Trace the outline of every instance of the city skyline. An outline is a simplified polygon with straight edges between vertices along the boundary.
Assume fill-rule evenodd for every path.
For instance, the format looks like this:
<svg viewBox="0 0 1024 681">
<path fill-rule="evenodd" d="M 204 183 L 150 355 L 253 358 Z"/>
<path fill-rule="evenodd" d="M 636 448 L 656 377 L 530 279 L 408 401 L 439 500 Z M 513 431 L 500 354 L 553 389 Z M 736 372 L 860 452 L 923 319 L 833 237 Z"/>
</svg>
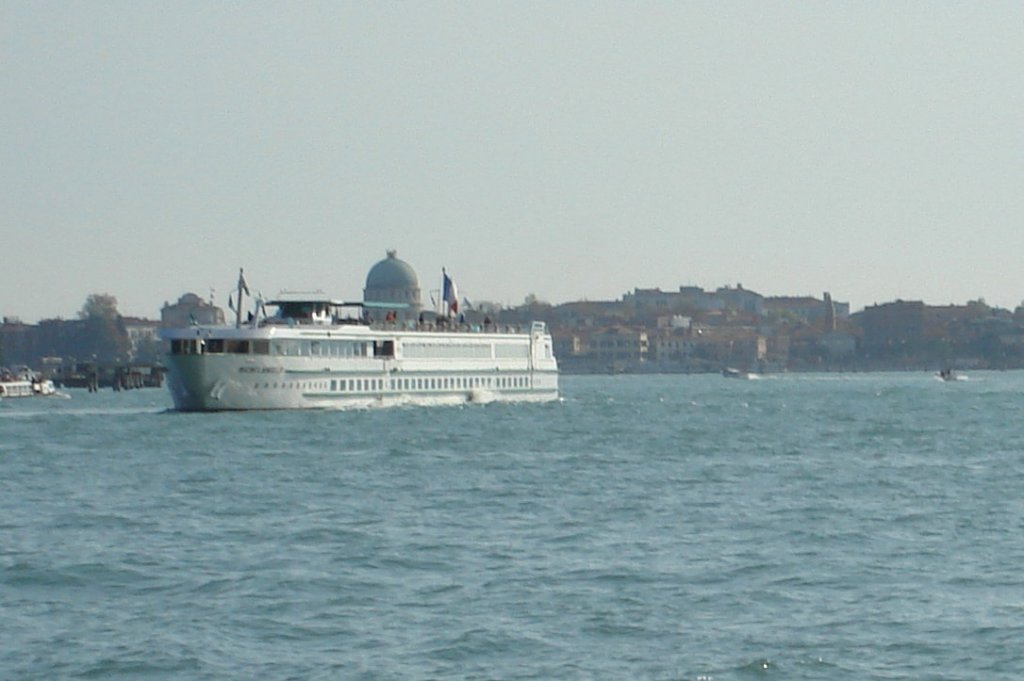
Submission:
<svg viewBox="0 0 1024 681">
<path fill-rule="evenodd" d="M 1024 230 L 1020 229 L 1024 98 L 1016 75 L 1024 65 L 1024 46 L 1016 34 L 1024 12 L 1018 4 L 858 6 L 737 2 L 708 5 L 588 3 L 273 4 L 164 6 L 111 3 L 51 5 L 0 0 L 0 232 L 8 266 L 0 269 L 0 313 L 26 320 L 74 316 L 90 293 L 114 294 L 124 315 L 150 317 L 188 290 L 225 304 L 240 265 L 267 297 L 283 289 L 321 289 L 340 298 L 360 297 L 368 269 L 392 247 L 417 270 L 425 298 L 445 266 L 465 296 L 516 306 L 530 293 L 545 301 L 613 300 L 636 288 L 743 286 L 767 296 L 830 294 L 857 309 L 902 298 L 939 305 L 979 299 L 1012 310 L 1024 297 L 1016 256 L 1024 250 Z"/>
</svg>

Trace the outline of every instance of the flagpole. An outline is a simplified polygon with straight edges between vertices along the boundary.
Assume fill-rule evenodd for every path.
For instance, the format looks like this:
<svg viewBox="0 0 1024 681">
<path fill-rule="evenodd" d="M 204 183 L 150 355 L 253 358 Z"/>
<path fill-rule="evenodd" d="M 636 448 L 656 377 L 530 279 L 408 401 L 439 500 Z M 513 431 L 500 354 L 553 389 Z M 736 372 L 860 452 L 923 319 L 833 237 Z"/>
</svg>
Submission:
<svg viewBox="0 0 1024 681">
<path fill-rule="evenodd" d="M 446 302 L 445 299 L 447 275 L 446 268 L 442 267 L 442 279 L 437 306 L 435 312 L 440 316 L 444 314 Z"/>
<path fill-rule="evenodd" d="M 245 285 L 244 281 L 243 268 L 240 268 L 238 282 L 236 306 L 236 328 L 241 328 L 241 317 L 242 303 L 243 289 Z"/>
</svg>

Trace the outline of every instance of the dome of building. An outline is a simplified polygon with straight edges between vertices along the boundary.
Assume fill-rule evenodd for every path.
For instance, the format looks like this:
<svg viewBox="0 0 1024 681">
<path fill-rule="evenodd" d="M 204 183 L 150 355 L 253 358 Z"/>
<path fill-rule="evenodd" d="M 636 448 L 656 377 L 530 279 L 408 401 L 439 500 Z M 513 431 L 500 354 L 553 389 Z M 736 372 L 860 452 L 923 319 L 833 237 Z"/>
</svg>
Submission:
<svg viewBox="0 0 1024 681">
<path fill-rule="evenodd" d="M 394 311 L 400 319 L 420 313 L 420 289 L 416 273 L 409 264 L 398 258 L 396 250 L 388 250 L 386 258 L 378 262 L 372 267 L 367 275 L 363 298 L 364 302 L 381 304 L 392 303 L 398 304 Z"/>
<path fill-rule="evenodd" d="M 419 289 L 418 278 L 412 267 L 404 261 L 398 258 L 396 250 L 388 250 L 386 258 L 378 262 L 372 267 L 367 276 L 365 288 L 369 291 L 377 291 L 393 289 Z"/>
</svg>

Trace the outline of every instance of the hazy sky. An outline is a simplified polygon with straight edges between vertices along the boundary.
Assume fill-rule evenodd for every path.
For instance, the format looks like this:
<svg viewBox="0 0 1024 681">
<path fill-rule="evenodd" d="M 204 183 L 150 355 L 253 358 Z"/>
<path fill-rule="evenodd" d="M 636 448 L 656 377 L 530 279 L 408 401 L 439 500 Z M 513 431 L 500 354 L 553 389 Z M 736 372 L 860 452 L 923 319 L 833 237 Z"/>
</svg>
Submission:
<svg viewBox="0 0 1024 681">
<path fill-rule="evenodd" d="M 117 295 L 123 313 L 157 318 L 160 306 L 189 290 L 224 301 L 242 265 L 252 286 L 270 295 L 281 289 L 319 289 L 342 298 L 360 297 L 368 269 L 392 247 L 418 271 L 424 292 L 436 287 L 444 265 L 467 298 L 518 304 L 530 292 L 547 301 L 615 299 L 636 287 L 741 285 L 767 295 L 817 295 L 826 290 L 856 308 L 901 298 L 941 304 L 979 298 L 1012 309 L 1024 293 L 1024 2 L 402 2 L 0 2 L 0 315 L 72 318 L 92 291 Z"/>
</svg>

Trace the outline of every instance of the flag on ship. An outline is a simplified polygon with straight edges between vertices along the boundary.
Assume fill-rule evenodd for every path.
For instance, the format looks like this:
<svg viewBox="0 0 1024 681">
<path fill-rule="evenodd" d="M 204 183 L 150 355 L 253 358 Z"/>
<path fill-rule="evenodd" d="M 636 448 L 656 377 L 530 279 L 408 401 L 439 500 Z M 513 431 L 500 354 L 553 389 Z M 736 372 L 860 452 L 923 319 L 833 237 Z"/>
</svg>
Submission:
<svg viewBox="0 0 1024 681">
<path fill-rule="evenodd" d="M 459 304 L 457 288 L 455 284 L 443 268 L 442 270 L 443 276 L 443 293 L 442 300 L 446 305 L 448 315 L 457 314 L 459 309 Z"/>
</svg>

